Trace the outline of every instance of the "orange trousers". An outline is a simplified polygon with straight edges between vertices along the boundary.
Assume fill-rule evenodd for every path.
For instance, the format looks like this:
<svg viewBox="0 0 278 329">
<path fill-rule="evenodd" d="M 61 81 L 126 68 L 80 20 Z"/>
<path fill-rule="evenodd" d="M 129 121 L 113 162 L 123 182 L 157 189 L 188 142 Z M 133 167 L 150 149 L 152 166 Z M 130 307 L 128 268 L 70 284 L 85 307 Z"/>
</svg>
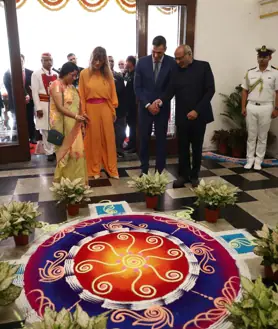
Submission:
<svg viewBox="0 0 278 329">
<path fill-rule="evenodd" d="M 87 164 L 88 176 L 100 176 L 102 165 L 110 177 L 117 177 L 119 176 L 117 168 L 117 156 L 115 140 L 115 135 L 112 111 L 107 102 L 99 104 L 86 104 L 86 112 L 90 120 L 87 126 L 84 142 Z"/>
</svg>

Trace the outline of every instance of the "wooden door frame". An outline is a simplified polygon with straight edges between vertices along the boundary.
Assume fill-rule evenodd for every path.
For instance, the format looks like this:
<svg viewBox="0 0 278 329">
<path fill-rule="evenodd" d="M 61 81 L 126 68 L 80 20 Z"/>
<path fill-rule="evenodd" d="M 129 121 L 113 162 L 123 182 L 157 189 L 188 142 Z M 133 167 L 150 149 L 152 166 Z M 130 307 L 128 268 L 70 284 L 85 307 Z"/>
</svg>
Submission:
<svg viewBox="0 0 278 329">
<path fill-rule="evenodd" d="M 4 6 L 6 21 L 8 42 L 9 46 L 10 63 L 12 82 L 13 94 L 13 98 L 15 106 L 15 110 L 18 136 L 18 144 L 0 144 L 0 163 L 7 163 L 25 161 L 29 161 L 31 158 L 29 144 L 29 138 L 26 111 L 25 99 L 21 63 L 19 39 L 17 18 L 16 9 L 16 0 L 1 0 Z"/>
<path fill-rule="evenodd" d="M 195 24 L 196 14 L 197 0 L 137 0 L 136 3 L 137 7 L 136 16 L 136 33 L 137 41 L 136 45 L 137 49 L 137 54 L 138 58 L 142 57 L 147 55 L 148 33 L 148 6 L 150 5 L 165 6 L 169 5 L 178 6 L 186 6 L 187 9 L 186 14 L 186 42 L 192 49 L 194 52 L 195 30 Z M 167 155 L 178 155 L 177 141 L 176 137 L 175 138 L 167 139 Z M 182 9 L 179 16 L 179 40 L 182 42 L 184 39 L 184 29 L 182 25 L 185 13 Z M 150 154 L 155 156 L 155 139 L 152 139 L 150 143 Z M 137 145 L 139 146 L 139 131 L 137 134 Z M 173 53 L 168 55 L 173 56 Z"/>
</svg>

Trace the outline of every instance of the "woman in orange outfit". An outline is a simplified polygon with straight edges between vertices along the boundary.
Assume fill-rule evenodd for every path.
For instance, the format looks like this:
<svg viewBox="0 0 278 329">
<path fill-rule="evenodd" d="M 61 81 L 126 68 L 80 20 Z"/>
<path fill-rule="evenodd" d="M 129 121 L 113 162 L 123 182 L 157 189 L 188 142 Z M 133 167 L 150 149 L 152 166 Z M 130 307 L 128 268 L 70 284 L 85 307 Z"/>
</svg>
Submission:
<svg viewBox="0 0 278 329">
<path fill-rule="evenodd" d="M 88 175 L 97 179 L 100 177 L 101 168 L 103 163 L 104 168 L 110 177 L 117 179 L 119 178 L 117 167 L 117 157 L 115 140 L 114 123 L 116 116 L 115 108 L 118 106 L 118 101 L 113 76 L 109 67 L 107 55 L 105 49 L 101 47 L 96 47 L 93 52 L 90 60 L 90 64 L 89 68 L 83 70 L 80 75 L 79 84 L 79 90 L 81 101 L 82 111 L 89 117 L 90 121 L 87 126 L 85 138 L 84 142 L 87 162 Z"/>
</svg>

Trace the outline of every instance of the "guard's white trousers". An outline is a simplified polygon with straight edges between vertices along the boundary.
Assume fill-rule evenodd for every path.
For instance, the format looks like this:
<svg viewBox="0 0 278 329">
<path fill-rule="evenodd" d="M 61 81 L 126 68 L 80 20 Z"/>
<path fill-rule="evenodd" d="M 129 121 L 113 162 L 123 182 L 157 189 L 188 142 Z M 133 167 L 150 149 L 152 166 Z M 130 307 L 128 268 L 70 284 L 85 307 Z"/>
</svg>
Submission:
<svg viewBox="0 0 278 329">
<path fill-rule="evenodd" d="M 48 130 L 40 130 L 42 137 L 44 150 L 46 155 L 52 155 L 54 152 L 54 145 L 50 143 L 47 141 L 48 137 Z"/>
<path fill-rule="evenodd" d="M 246 110 L 247 110 L 246 122 L 247 126 L 248 135 L 247 148 L 247 161 L 252 162 L 256 161 L 256 163 L 261 164 L 264 159 L 265 154 L 266 150 L 268 133 L 270 128 L 271 122 L 271 117 L 273 110 L 273 103 L 266 103 L 262 105 L 256 105 L 252 102 L 248 102 Z"/>
</svg>

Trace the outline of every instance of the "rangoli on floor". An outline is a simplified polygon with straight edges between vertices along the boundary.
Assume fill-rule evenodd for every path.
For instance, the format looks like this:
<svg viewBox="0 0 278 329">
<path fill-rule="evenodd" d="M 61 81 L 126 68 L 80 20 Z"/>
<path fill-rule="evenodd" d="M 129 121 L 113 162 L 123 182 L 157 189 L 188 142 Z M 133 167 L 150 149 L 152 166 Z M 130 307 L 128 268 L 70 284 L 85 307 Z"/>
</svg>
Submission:
<svg viewBox="0 0 278 329">
<path fill-rule="evenodd" d="M 240 282 L 238 265 L 225 246 L 203 229 L 191 222 L 153 214 L 129 214 L 91 219 L 63 229 L 42 243 L 28 260 L 24 275 L 24 285 L 27 298 L 31 306 L 40 316 L 47 306 L 58 311 L 63 307 L 73 311 L 78 303 L 91 316 L 110 311 L 107 328 L 162 329 L 225 328 L 227 315 L 224 303 L 230 303 L 240 296 Z"/>
</svg>

